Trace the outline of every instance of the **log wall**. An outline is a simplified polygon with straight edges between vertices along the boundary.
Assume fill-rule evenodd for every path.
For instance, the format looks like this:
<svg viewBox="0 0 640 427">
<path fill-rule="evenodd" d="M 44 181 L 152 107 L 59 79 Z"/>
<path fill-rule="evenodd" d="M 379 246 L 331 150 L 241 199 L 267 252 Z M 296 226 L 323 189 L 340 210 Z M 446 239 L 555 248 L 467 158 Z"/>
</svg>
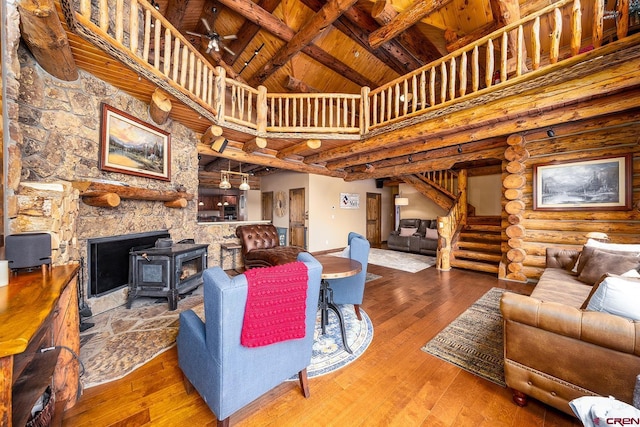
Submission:
<svg viewBox="0 0 640 427">
<path fill-rule="evenodd" d="M 627 114 L 600 118 L 586 122 L 577 122 L 573 124 L 538 130 L 510 136 L 510 146 L 506 151 L 503 166 L 503 251 L 506 255 L 506 268 L 500 271 L 503 278 L 520 281 L 539 278 L 545 266 L 545 248 L 552 246 L 566 248 L 580 249 L 587 239 L 586 234 L 593 231 L 606 232 L 612 243 L 640 243 L 640 130 L 639 111 L 634 111 Z M 534 210 L 534 166 L 556 162 L 577 161 L 606 156 L 618 156 L 631 153 L 632 161 L 631 198 L 631 210 L 585 210 L 571 209 L 558 211 Z"/>
</svg>

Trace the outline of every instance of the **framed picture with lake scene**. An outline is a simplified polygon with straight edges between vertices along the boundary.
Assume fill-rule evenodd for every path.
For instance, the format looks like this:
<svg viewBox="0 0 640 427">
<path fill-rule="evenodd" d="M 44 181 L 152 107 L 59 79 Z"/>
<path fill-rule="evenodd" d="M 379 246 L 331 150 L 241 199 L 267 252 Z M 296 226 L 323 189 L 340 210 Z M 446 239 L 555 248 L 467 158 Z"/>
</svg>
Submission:
<svg viewBox="0 0 640 427">
<path fill-rule="evenodd" d="M 152 178 L 161 180 L 170 181 L 171 177 L 170 167 L 171 163 L 170 154 L 170 134 L 165 131 L 138 119 L 103 102 L 102 110 L 100 153 L 100 166 L 102 170 Z"/>
<path fill-rule="evenodd" d="M 631 209 L 632 181 L 632 158 L 630 153 L 623 155 L 602 157 L 534 165 L 533 170 L 533 210 L 627 210 Z"/>
</svg>

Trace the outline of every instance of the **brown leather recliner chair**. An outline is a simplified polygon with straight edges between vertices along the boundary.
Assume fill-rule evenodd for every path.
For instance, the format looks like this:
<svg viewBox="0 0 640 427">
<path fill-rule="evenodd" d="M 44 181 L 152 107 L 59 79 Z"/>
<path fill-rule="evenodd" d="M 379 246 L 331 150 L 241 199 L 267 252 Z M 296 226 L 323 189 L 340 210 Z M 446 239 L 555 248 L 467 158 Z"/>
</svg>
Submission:
<svg viewBox="0 0 640 427">
<path fill-rule="evenodd" d="M 240 240 L 242 247 L 242 252 L 245 268 L 247 269 L 259 267 L 274 266 L 296 261 L 297 257 L 300 252 L 305 252 L 304 248 L 296 246 L 280 246 L 278 233 L 276 227 L 272 224 L 250 224 L 236 227 L 236 235 Z"/>
</svg>

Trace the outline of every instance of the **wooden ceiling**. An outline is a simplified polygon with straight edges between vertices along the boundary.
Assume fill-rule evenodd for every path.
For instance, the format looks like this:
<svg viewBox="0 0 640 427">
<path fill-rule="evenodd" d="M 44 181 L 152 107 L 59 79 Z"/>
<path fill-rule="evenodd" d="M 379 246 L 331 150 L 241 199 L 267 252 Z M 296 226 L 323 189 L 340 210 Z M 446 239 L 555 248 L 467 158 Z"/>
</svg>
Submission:
<svg viewBox="0 0 640 427">
<path fill-rule="evenodd" d="M 363 85 L 374 89 L 478 39 L 554 2 L 546 0 L 436 0 L 159 0 L 154 3 L 161 14 L 213 63 L 226 69 L 227 75 L 255 87 L 262 84 L 270 93 L 311 92 L 360 94 Z M 224 135 L 230 141 L 224 157 L 198 143 L 200 170 L 217 171 L 229 168 L 229 159 L 234 160 L 231 169 L 242 161 L 244 170 L 258 176 L 283 168 L 313 173 L 314 167 L 329 175 L 339 168 L 352 175 L 351 179 L 363 179 L 372 164 L 397 169 L 396 178 L 403 175 L 398 162 L 409 163 L 414 174 L 419 161 L 429 163 L 441 156 L 452 156 L 477 150 L 495 153 L 504 140 L 479 140 L 475 134 L 465 139 L 455 138 L 444 143 L 439 136 L 411 155 L 400 149 L 394 150 L 399 155 L 385 158 L 384 153 L 389 153 L 389 135 L 381 135 L 379 144 L 370 138 L 365 145 L 371 148 L 348 150 L 333 159 L 322 154 L 360 141 L 357 135 L 351 140 L 322 141 L 320 150 L 309 150 L 287 159 L 275 158 L 278 152 L 298 144 L 301 140 L 274 139 L 260 154 L 243 153 L 243 146 L 253 137 L 227 128 Z M 74 58 L 78 66 L 149 104 L 154 84 L 67 29 L 63 21 Z M 202 134 L 211 124 L 198 113 L 173 98 L 171 118 Z M 468 155 L 458 161 L 471 162 L 483 161 L 482 166 L 499 163 L 498 156 Z M 216 31 L 227 49 L 209 49 L 209 38 L 193 34 L 210 34 L 209 30 Z M 582 3 L 583 22 L 590 22 L 594 2 Z M 404 142 L 408 150 L 417 143 L 416 138 L 407 136 L 405 131 Z M 544 22 L 540 33 L 548 34 L 548 23 Z M 422 140 L 430 131 L 420 130 Z M 394 141 L 392 145 L 398 147 L 400 142 Z"/>
</svg>

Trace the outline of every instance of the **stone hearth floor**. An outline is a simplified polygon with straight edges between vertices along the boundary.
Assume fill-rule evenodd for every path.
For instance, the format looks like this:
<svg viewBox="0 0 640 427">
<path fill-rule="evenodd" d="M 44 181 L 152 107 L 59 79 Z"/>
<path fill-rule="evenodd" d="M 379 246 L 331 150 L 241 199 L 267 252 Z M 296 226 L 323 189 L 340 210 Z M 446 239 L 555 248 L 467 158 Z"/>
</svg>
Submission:
<svg viewBox="0 0 640 427">
<path fill-rule="evenodd" d="M 133 301 L 131 309 L 121 306 L 89 318 L 83 319 L 85 323 L 91 323 L 95 325 L 80 334 L 81 343 L 80 358 L 84 366 L 85 372 L 81 379 L 84 389 L 118 379 L 132 371 L 173 346 L 178 332 L 179 312 L 196 307 L 196 313 L 203 318 L 202 285 L 190 294 L 179 300 L 177 310 L 169 311 L 167 298 L 138 297 Z"/>
</svg>

